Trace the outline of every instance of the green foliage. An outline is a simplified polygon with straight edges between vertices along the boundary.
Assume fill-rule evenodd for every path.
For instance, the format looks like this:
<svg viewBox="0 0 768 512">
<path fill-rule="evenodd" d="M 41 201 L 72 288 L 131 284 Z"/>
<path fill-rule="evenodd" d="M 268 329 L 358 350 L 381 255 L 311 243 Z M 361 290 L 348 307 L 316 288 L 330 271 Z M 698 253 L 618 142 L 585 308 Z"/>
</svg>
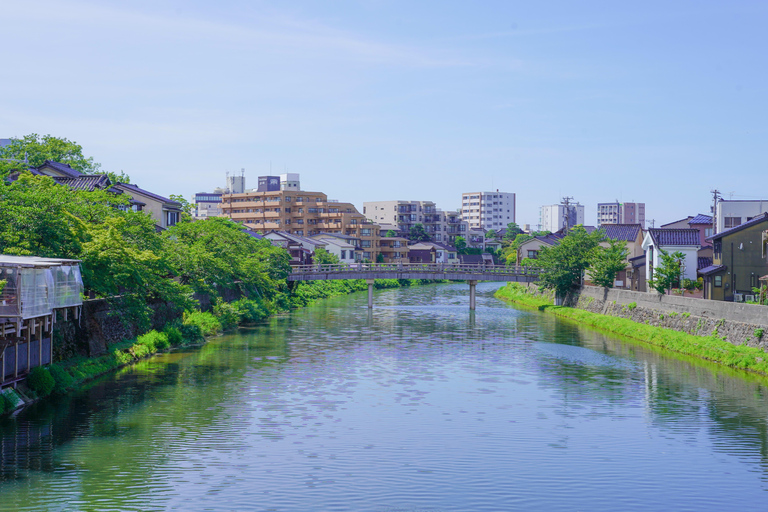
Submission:
<svg viewBox="0 0 768 512">
<path fill-rule="evenodd" d="M 591 264 L 594 259 L 600 243 L 604 240 L 604 234 L 599 230 L 589 234 L 584 227 L 579 225 L 573 228 L 561 241 L 558 245 L 550 247 L 542 247 L 537 262 L 540 269 L 539 282 L 544 288 L 554 290 L 557 296 L 563 297 L 574 287 L 579 285 L 585 271 Z"/>
<path fill-rule="evenodd" d="M 167 333 L 163 332 L 159 332 L 152 330 L 140 336 L 136 339 L 136 345 L 141 345 L 146 346 L 150 354 L 151 353 L 170 348 L 171 344 Z"/>
<path fill-rule="evenodd" d="M 313 258 L 313 262 L 317 264 L 339 264 L 340 262 L 339 258 L 336 255 L 329 252 L 323 247 L 318 247 L 314 252 Z"/>
<path fill-rule="evenodd" d="M 424 224 L 418 223 L 411 227 L 409 234 L 409 239 L 413 242 L 422 242 L 431 240 L 430 236 L 423 225 Z"/>
<path fill-rule="evenodd" d="M 49 135 L 40 135 L 33 133 L 20 138 L 11 138 L 11 144 L 0 149 L 0 160 L 10 160 L 17 163 L 13 165 L 8 165 L 6 169 L 23 169 L 40 166 L 47 160 L 66 164 L 76 170 L 88 174 L 98 173 L 101 165 L 94 162 L 92 157 L 87 158 L 83 155 L 81 146 L 65 138 L 60 138 Z M 28 164 L 22 164 L 26 160 Z"/>
<path fill-rule="evenodd" d="M 183 338 L 181 330 L 175 326 L 166 326 L 163 332 L 166 336 L 170 346 L 180 346 L 183 342 Z"/>
<path fill-rule="evenodd" d="M 685 255 L 680 251 L 670 254 L 666 251 L 662 249 L 658 249 L 660 254 L 661 264 L 654 269 L 652 279 L 648 282 L 649 286 L 657 291 L 661 294 L 665 294 L 675 286 L 681 279 L 682 265 Z"/>
<path fill-rule="evenodd" d="M 393 230 L 389 229 L 391 230 L 387 230 L 385 237 L 390 238 L 397 237 L 397 233 Z"/>
<path fill-rule="evenodd" d="M 522 231 L 517 223 L 513 222 L 507 224 L 506 230 L 504 236 L 504 240 L 514 241 L 518 234 L 522 233 Z"/>
<path fill-rule="evenodd" d="M 45 367 L 39 366 L 32 369 L 27 376 L 26 381 L 27 386 L 39 397 L 44 397 L 50 394 L 53 390 L 55 386 L 55 381 L 50 371 Z"/>
<path fill-rule="evenodd" d="M 199 343 L 205 340 L 202 329 L 199 324 L 183 324 L 178 328 L 181 332 L 183 340 L 183 344 L 187 345 Z"/>
<path fill-rule="evenodd" d="M 457 236 L 454 242 L 454 246 L 459 254 L 463 254 L 463 252 L 466 248 L 467 247 L 467 243 L 465 238 L 461 236 Z"/>
<path fill-rule="evenodd" d="M 759 340 L 761 340 L 764 334 L 764 329 L 762 328 L 756 328 L 754 331 L 754 336 Z"/>
<path fill-rule="evenodd" d="M 203 312 L 198 310 L 199 311 L 185 312 L 183 315 L 183 325 L 195 325 L 199 327 L 203 336 L 211 336 L 220 333 L 222 329 L 222 325 L 218 318 L 211 313 L 207 312 Z"/>
<path fill-rule="evenodd" d="M 609 239 L 607 241 L 608 247 L 599 246 L 595 248 L 595 252 L 592 258 L 590 276 L 595 285 L 605 287 L 612 288 L 618 273 L 626 268 L 628 252 L 624 241 L 620 241 Z"/>
<path fill-rule="evenodd" d="M 683 312 L 681 316 L 684 318 L 686 318 L 690 317 L 690 312 Z"/>
<path fill-rule="evenodd" d="M 496 231 L 493 229 L 489 229 L 485 234 L 485 238 L 488 239 L 492 239 L 496 237 Z"/>
<path fill-rule="evenodd" d="M 385 261 L 385 259 L 383 253 L 378 253 L 376 257 L 376 262 L 379 263 L 384 263 Z"/>
<path fill-rule="evenodd" d="M 240 320 L 240 316 L 237 308 L 232 304 L 219 299 L 213 307 L 213 313 L 218 319 L 223 330 L 229 330 L 237 326 Z"/>
<path fill-rule="evenodd" d="M 170 194 L 169 199 L 177 202 L 181 204 L 182 215 L 187 217 L 191 217 L 195 208 L 193 204 L 181 195 L 174 194 Z M 190 220 L 189 218 L 185 218 L 185 220 Z"/>
<path fill-rule="evenodd" d="M 246 299 L 241 299 L 231 304 L 236 309 L 239 319 L 239 323 L 254 323 L 269 317 L 270 312 L 266 305 L 265 305 L 259 301 Z"/>
<path fill-rule="evenodd" d="M 627 309 L 630 311 L 634 310 L 637 306 L 637 304 L 636 302 L 632 302 L 626 305 Z"/>
<path fill-rule="evenodd" d="M 58 394 L 63 394 L 74 385 L 74 379 L 63 367 L 58 364 L 54 364 L 49 367 L 49 371 L 53 378 L 55 383 L 54 389 L 53 391 Z"/>
</svg>

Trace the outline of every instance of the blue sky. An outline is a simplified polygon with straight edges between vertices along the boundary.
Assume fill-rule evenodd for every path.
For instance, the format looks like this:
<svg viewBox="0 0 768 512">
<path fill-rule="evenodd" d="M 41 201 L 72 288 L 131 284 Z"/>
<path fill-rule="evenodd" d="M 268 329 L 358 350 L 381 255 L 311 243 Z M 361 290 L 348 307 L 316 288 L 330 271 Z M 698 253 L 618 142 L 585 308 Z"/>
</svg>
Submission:
<svg viewBox="0 0 768 512">
<path fill-rule="evenodd" d="M 4 53 L 0 99 L 0 137 L 47 133 L 76 141 L 107 170 L 124 170 L 139 185 L 161 194 L 192 194 L 224 185 L 224 174 L 246 168 L 247 186 L 255 186 L 259 174 L 300 172 L 304 189 L 326 192 L 330 198 L 353 202 L 398 199 L 434 200 L 443 210 L 458 208 L 462 192 L 497 189 L 518 194 L 517 222 L 537 224 L 539 207 L 570 195 L 586 206 L 588 224 L 595 223 L 596 202 L 618 200 L 646 202 L 647 214 L 659 224 L 708 211 L 712 187 L 735 199 L 768 198 L 766 64 L 768 2 L 428 2 L 367 0 L 327 2 L 190 1 L 72 2 L 67 0 L 18 2 L 4 1 L 0 7 Z"/>
</svg>

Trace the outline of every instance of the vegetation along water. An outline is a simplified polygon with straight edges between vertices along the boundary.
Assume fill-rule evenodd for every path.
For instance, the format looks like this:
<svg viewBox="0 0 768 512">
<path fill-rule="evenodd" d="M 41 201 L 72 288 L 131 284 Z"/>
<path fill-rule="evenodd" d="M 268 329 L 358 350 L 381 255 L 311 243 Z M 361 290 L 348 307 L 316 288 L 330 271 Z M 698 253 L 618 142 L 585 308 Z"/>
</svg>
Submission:
<svg viewBox="0 0 768 512">
<path fill-rule="evenodd" d="M 202 345 L 160 354 L 104 376 L 58 400 L 40 402 L 0 422 L 0 510 L 151 510 L 364 511 L 411 510 L 450 511 L 546 510 L 759 510 L 766 499 L 768 434 L 765 378 L 615 337 L 530 308 L 520 309 L 493 298 L 498 286 L 480 283 L 477 312 L 467 311 L 467 285 L 457 283 L 379 290 L 374 311 L 368 311 L 364 292 L 338 297 L 270 318 Z"/>
</svg>

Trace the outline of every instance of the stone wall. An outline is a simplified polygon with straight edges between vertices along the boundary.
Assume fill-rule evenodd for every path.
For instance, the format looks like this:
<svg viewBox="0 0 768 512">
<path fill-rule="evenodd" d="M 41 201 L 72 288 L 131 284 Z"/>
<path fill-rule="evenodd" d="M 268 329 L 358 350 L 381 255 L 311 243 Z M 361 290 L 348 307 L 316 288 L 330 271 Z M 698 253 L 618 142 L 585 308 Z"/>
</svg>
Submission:
<svg viewBox="0 0 768 512">
<path fill-rule="evenodd" d="M 686 297 L 585 286 L 577 294 L 569 295 L 566 299 L 566 305 L 606 315 L 631 319 L 636 322 L 672 329 L 696 335 L 717 335 L 734 344 L 745 344 L 766 349 L 768 340 L 768 306 L 717 301 Z M 758 337 L 762 329 L 766 334 Z"/>
</svg>

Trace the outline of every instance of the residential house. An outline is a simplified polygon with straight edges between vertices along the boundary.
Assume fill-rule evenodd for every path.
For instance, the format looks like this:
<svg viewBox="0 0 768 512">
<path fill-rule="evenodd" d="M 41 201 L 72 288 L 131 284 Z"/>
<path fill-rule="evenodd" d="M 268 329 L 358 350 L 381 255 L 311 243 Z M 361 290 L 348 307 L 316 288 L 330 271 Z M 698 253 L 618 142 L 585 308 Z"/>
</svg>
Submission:
<svg viewBox="0 0 768 512">
<path fill-rule="evenodd" d="M 330 253 L 336 255 L 340 263 L 354 263 L 362 261 L 364 251 L 360 245 L 361 241 L 357 238 L 352 236 L 333 233 L 321 233 L 308 237 L 314 240 L 318 240 L 327 243 L 325 249 Z"/>
<path fill-rule="evenodd" d="M 713 233 L 713 216 L 703 214 L 699 214 L 688 221 L 688 226 L 699 231 L 700 244 L 702 247 L 711 245 L 707 240 Z"/>
<path fill-rule="evenodd" d="M 409 263 L 435 263 L 437 250 L 435 246 L 422 243 L 418 243 L 413 245 L 409 246 L 408 251 Z"/>
<path fill-rule="evenodd" d="M 641 224 L 637 223 L 635 224 L 604 224 L 600 228 L 608 239 L 625 242 L 627 251 L 627 264 L 626 268 L 618 273 L 615 279 L 614 288 L 632 289 L 633 266 L 630 260 L 645 254 L 642 246 L 644 234 Z M 602 242 L 601 245 L 607 247 L 609 242 Z"/>
<path fill-rule="evenodd" d="M 669 223 L 662 225 L 658 229 L 683 229 L 690 228 L 689 224 L 694 218 L 694 216 L 688 216 L 688 217 Z"/>
<path fill-rule="evenodd" d="M 545 235 L 537 235 L 521 244 L 518 248 L 517 260 L 519 263 L 526 259 L 537 259 L 540 251 L 544 247 L 553 247 L 559 244 L 564 236 L 561 234 L 552 233 Z"/>
<path fill-rule="evenodd" d="M 261 235 L 251 230 L 244 230 L 249 234 L 258 238 L 264 238 L 270 241 L 273 246 L 284 248 L 291 256 L 290 265 L 304 265 L 313 263 L 313 257 L 317 248 L 326 248 L 328 244 L 322 241 L 311 239 L 281 231 L 271 231 L 263 235 Z"/>
<path fill-rule="evenodd" d="M 164 229 L 175 225 L 179 222 L 182 211 L 182 205 L 178 202 L 148 191 L 134 184 L 118 183 L 113 185 L 113 188 L 126 194 L 132 198 L 132 202 L 139 211 L 143 211 L 149 214 L 153 219 L 158 227 Z"/>
<path fill-rule="evenodd" d="M 458 264 L 458 254 L 456 248 L 448 245 L 434 242 L 419 242 L 419 243 L 408 245 L 409 257 L 412 251 L 422 251 L 434 249 L 434 263 L 453 264 Z"/>
<path fill-rule="evenodd" d="M 708 240 L 713 243 L 713 260 L 712 265 L 701 270 L 700 274 L 704 277 L 705 298 L 716 300 L 735 301 L 754 300 L 753 288 L 758 288 L 760 278 L 768 273 L 768 213 L 762 213 L 739 225 L 711 236 Z"/>
<path fill-rule="evenodd" d="M 658 229 L 650 228 L 645 235 L 642 245 L 646 258 L 646 281 L 650 283 L 653 279 L 654 271 L 661 263 L 661 255 L 663 251 L 669 254 L 680 252 L 684 255 L 682 273 L 684 279 L 697 280 L 698 256 L 697 252 L 701 248 L 698 230 L 689 228 L 685 229 Z"/>
</svg>

